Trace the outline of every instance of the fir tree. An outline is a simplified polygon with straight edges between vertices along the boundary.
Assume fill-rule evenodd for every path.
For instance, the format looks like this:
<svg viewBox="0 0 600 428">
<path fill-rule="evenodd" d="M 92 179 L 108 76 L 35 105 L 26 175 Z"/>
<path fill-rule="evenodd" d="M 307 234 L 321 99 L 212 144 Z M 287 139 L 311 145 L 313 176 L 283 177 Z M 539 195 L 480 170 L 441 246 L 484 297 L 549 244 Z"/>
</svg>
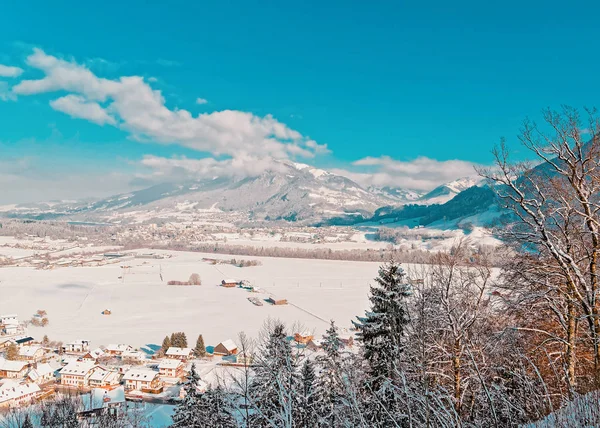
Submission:
<svg viewBox="0 0 600 428">
<path fill-rule="evenodd" d="M 320 373 L 317 384 L 318 404 L 318 412 L 321 424 L 328 426 L 336 426 L 343 407 L 344 387 L 342 379 L 343 368 L 341 350 L 341 342 L 339 338 L 338 331 L 333 319 L 323 338 L 322 345 L 325 355 L 321 355 L 316 358 L 319 365 Z"/>
<path fill-rule="evenodd" d="M 197 339 L 196 346 L 194 350 L 194 355 L 195 353 L 196 357 L 202 358 L 206 356 L 206 350 L 202 334 L 200 334 Z"/>
<path fill-rule="evenodd" d="M 30 418 L 29 414 L 27 413 L 24 418 L 21 428 L 33 428 L 33 425 Z"/>
<path fill-rule="evenodd" d="M 357 337 L 362 344 L 362 352 L 367 365 L 367 381 L 365 385 L 372 401 L 367 404 L 367 411 L 372 423 L 386 425 L 393 416 L 396 409 L 394 396 L 397 384 L 398 365 L 403 349 L 404 328 L 409 322 L 408 314 L 405 305 L 405 300 L 410 294 L 410 288 L 406 280 L 406 275 L 400 266 L 392 261 L 379 268 L 379 275 L 375 280 L 378 286 L 371 286 L 370 295 L 371 308 L 364 317 L 357 317 L 357 321 L 353 322 L 358 331 Z"/>
<path fill-rule="evenodd" d="M 173 423 L 170 427 L 177 428 L 200 428 L 206 426 L 201 419 L 199 408 L 199 404 L 201 395 L 198 390 L 198 386 L 200 378 L 196 371 L 195 364 L 192 364 L 191 368 L 184 386 L 185 396 L 177 407 L 173 416 L 172 415 Z"/>
<path fill-rule="evenodd" d="M 316 427 L 318 424 L 319 416 L 317 411 L 318 407 L 318 400 L 316 383 L 317 379 L 315 374 L 314 365 L 310 359 L 306 359 L 300 371 L 300 378 L 297 384 L 297 391 L 295 395 L 295 399 L 294 426 L 301 427 Z"/>
<path fill-rule="evenodd" d="M 162 343 L 161 352 L 163 354 L 165 354 L 171 346 L 171 340 L 169 336 L 166 336 L 163 341 Z"/>
<path fill-rule="evenodd" d="M 187 347 L 187 340 L 186 336 L 184 332 L 174 332 L 176 333 L 172 333 L 170 340 L 171 344 L 172 347 L 185 348 Z"/>
<path fill-rule="evenodd" d="M 227 403 L 225 392 L 221 386 L 217 386 L 216 388 L 209 387 L 205 393 L 201 395 L 198 405 L 199 416 L 204 426 L 218 428 L 229 428 L 237 426 L 236 422 Z"/>
<path fill-rule="evenodd" d="M 253 426 L 261 427 L 282 426 L 292 426 L 292 416 L 293 402 L 292 398 L 296 374 L 296 361 L 293 355 L 290 342 L 286 338 L 285 329 L 282 323 L 278 323 L 273 326 L 266 344 L 260 352 L 255 367 L 255 372 L 250 385 L 250 400 L 255 412 L 251 419 Z"/>
</svg>

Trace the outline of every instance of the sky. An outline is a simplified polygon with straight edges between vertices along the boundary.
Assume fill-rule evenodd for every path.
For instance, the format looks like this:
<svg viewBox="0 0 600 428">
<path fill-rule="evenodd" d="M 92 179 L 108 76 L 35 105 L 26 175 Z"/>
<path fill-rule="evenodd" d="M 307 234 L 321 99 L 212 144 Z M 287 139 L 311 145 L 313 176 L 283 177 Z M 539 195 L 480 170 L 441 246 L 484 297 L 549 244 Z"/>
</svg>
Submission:
<svg viewBox="0 0 600 428">
<path fill-rule="evenodd" d="M 55 0 L 3 3 L 0 35 L 0 204 L 106 196 L 185 176 L 192 178 L 229 174 L 252 176 L 277 166 L 277 160 L 298 161 L 344 174 L 364 185 L 393 186 L 425 191 L 449 180 L 474 174 L 473 165 L 490 165 L 492 147 L 505 136 L 516 158 L 528 157 L 516 138 L 525 117 L 539 120 L 542 108 L 597 106 L 599 91 L 597 72 L 599 68 L 597 18 L 600 8 L 597 2 L 530 1 L 476 2 L 331 1 L 277 2 L 108 1 L 96 3 Z"/>
</svg>

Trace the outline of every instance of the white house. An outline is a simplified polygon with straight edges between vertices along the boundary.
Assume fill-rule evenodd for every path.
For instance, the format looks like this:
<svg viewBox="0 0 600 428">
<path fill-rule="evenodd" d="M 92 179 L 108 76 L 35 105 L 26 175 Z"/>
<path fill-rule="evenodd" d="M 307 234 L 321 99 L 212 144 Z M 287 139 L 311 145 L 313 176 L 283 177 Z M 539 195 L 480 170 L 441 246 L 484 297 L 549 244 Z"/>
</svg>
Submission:
<svg viewBox="0 0 600 428">
<path fill-rule="evenodd" d="M 41 391 L 40 387 L 35 383 L 22 383 L 11 380 L 6 380 L 0 384 L 0 407 L 18 407 L 24 404 L 31 403 Z"/>
<path fill-rule="evenodd" d="M 68 364 L 60 370 L 60 381 L 62 386 L 83 387 L 88 386 L 88 380 L 95 370 L 99 367 L 96 363 L 89 361 L 75 361 Z"/>
<path fill-rule="evenodd" d="M 24 361 L 17 361 L 7 360 L 3 358 L 0 358 L 0 378 L 18 379 L 26 376 L 28 363 Z"/>
<path fill-rule="evenodd" d="M 169 347 L 169 348 L 165 354 L 167 358 L 170 358 L 182 360 L 186 360 L 191 357 L 192 357 L 193 353 L 193 349 L 189 348 Z"/>
<path fill-rule="evenodd" d="M 125 382 L 125 389 L 129 391 L 131 390 L 156 389 L 160 387 L 161 385 L 159 378 L 159 372 L 146 368 L 133 368 L 128 370 L 123 377 L 123 381 Z"/>
<path fill-rule="evenodd" d="M 4 315 L 0 315 L 0 324 L 5 325 L 3 324 L 12 323 L 17 323 L 18 325 L 18 316 L 15 314 L 2 314 Z"/>
<path fill-rule="evenodd" d="M 89 378 L 88 383 L 90 387 L 99 388 L 119 385 L 121 378 L 121 376 L 118 371 L 108 370 L 102 367 L 97 367 Z"/>
<path fill-rule="evenodd" d="M 40 360 L 45 356 L 45 351 L 43 347 L 39 345 L 30 345 L 28 346 L 24 346 L 19 348 L 19 359 L 27 361 L 35 362 Z"/>
<path fill-rule="evenodd" d="M 36 367 L 31 369 L 27 375 L 28 379 L 33 382 L 39 384 L 44 384 L 53 380 L 54 378 L 54 369 L 47 363 L 39 363 Z"/>
<path fill-rule="evenodd" d="M 89 351 L 89 344 L 90 344 L 89 340 L 80 340 L 82 339 L 65 344 L 62 348 L 63 352 L 67 352 L 78 353 L 85 352 Z"/>
<path fill-rule="evenodd" d="M 91 361 L 96 362 L 98 358 L 102 357 L 105 354 L 103 350 L 99 348 L 95 348 L 97 349 L 90 351 L 83 355 L 80 359 L 84 361 Z"/>
<path fill-rule="evenodd" d="M 123 352 L 132 351 L 133 351 L 134 348 L 132 346 L 124 344 L 109 344 L 106 348 L 106 352 L 107 354 L 119 356 L 123 354 Z"/>
<path fill-rule="evenodd" d="M 158 366 L 160 375 L 166 377 L 179 378 L 183 376 L 184 364 L 181 360 L 177 359 L 165 359 L 160 362 Z"/>
<path fill-rule="evenodd" d="M 125 361 L 135 362 L 139 362 L 143 361 L 146 357 L 144 353 L 140 351 L 130 350 L 126 351 L 124 351 L 121 355 L 121 359 Z"/>
</svg>

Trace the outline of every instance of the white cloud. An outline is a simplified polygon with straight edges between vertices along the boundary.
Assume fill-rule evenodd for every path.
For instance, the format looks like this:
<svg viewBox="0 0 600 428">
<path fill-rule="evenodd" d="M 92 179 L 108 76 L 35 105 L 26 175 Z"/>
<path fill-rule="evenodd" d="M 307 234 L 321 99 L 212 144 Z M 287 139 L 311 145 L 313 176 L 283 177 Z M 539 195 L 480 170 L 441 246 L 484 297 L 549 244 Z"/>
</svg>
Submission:
<svg viewBox="0 0 600 428">
<path fill-rule="evenodd" d="M 19 68 L 20 67 L 8 66 L 0 64 L 0 76 L 3 77 L 17 77 L 23 73 L 23 69 Z"/>
<path fill-rule="evenodd" d="M 228 110 L 205 113 L 194 116 L 187 110 L 169 109 L 161 92 L 154 89 L 140 76 L 122 77 L 116 80 L 101 78 L 82 65 L 47 54 L 39 49 L 34 49 L 34 53 L 27 58 L 28 65 L 43 71 L 46 76 L 37 80 L 23 80 L 13 88 L 14 94 L 29 95 L 58 91 L 66 91 L 83 98 L 87 104 L 93 103 L 94 116 L 97 120 L 101 103 L 108 103 L 105 114 L 119 120 L 113 122 L 141 141 L 151 140 L 162 144 L 175 144 L 217 155 L 287 158 L 297 156 L 312 157 L 327 150 L 326 146 L 320 145 L 280 122 L 270 115 L 260 117 L 248 112 Z"/>
<path fill-rule="evenodd" d="M 199 98 L 196 99 L 196 104 L 200 105 L 207 104 L 208 102 L 208 100 L 199 97 Z"/>
<path fill-rule="evenodd" d="M 88 101 L 82 96 L 71 94 L 57 99 L 50 102 L 50 106 L 54 109 L 70 115 L 71 117 L 85 119 L 100 125 L 109 124 L 115 125 L 116 123 L 115 119 L 111 116 L 96 102 Z"/>
<path fill-rule="evenodd" d="M 380 157 L 367 157 L 353 162 L 354 170 L 337 169 L 333 172 L 346 176 L 364 186 L 388 186 L 425 191 L 431 190 L 440 185 L 464 177 L 478 177 L 473 167 L 477 165 L 470 162 L 459 160 L 440 161 L 425 157 L 420 157 L 411 161 L 404 161 L 396 160 L 387 156 Z"/>
</svg>

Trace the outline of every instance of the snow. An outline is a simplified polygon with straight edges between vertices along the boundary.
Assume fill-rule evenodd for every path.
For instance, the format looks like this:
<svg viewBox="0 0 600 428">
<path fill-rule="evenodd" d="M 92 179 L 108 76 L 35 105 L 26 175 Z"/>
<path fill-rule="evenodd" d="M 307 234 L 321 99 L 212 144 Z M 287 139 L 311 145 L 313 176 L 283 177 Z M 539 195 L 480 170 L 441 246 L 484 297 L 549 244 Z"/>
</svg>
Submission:
<svg viewBox="0 0 600 428">
<path fill-rule="evenodd" d="M 45 308 L 50 323 L 45 327 L 29 327 L 28 333 L 40 340 L 45 334 L 52 340 L 68 342 L 79 337 L 88 337 L 94 347 L 114 343 L 128 343 L 136 347 L 151 343 L 161 343 L 165 336 L 177 331 L 184 331 L 189 341 L 194 341 L 198 334 L 203 334 L 207 345 L 215 345 L 244 331 L 251 337 L 257 337 L 263 323 L 269 318 L 278 318 L 290 325 L 298 322 L 318 335 L 324 333 L 331 318 L 335 319 L 341 327 L 350 327 L 350 319 L 362 313 L 367 306 L 369 285 L 376 274 L 380 263 L 319 260 L 309 260 L 251 257 L 261 262 L 261 266 L 241 268 L 226 264 L 213 265 L 201 261 L 203 257 L 228 259 L 232 257 L 200 253 L 159 251 L 174 257 L 148 263 L 144 260 L 131 260 L 131 267 L 126 274 L 116 265 L 47 270 L 40 270 L 24 267 L 7 267 L 0 269 L 0 312 L 9 311 L 25 315 Z M 223 277 L 240 277 L 263 289 L 263 293 L 253 293 L 237 288 L 224 288 L 219 286 Z M 166 281 L 188 276 L 197 272 L 202 278 L 202 287 L 168 286 Z M 272 295 L 289 300 L 287 306 L 253 305 L 246 298 L 253 296 L 264 300 Z M 113 313 L 109 317 L 100 313 L 109 306 Z M 164 282 L 160 278 L 161 268 Z"/>
</svg>

